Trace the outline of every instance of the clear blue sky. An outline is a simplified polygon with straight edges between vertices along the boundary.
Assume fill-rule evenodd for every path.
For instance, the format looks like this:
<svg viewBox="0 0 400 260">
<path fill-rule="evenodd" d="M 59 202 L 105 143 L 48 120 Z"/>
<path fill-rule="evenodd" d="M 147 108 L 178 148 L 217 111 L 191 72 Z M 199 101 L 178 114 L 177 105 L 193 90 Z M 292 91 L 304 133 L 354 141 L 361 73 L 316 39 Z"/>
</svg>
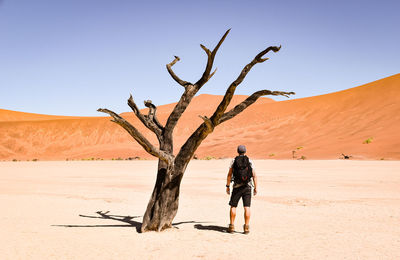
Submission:
<svg viewBox="0 0 400 260">
<path fill-rule="evenodd" d="M 211 50 L 227 29 L 233 28 L 216 56 L 215 65 L 219 70 L 199 93 L 224 94 L 226 88 L 237 76 L 240 71 L 258 52 L 271 45 L 282 45 L 281 52 L 268 55 L 270 60 L 255 67 L 237 90 L 237 94 L 249 94 L 261 89 L 296 91 L 296 98 L 318 95 L 346 89 L 395 74 L 400 73 L 400 1 L 248 1 L 176 1 L 78 0 L 0 0 L 0 108 L 27 112 L 62 115 L 103 116 L 95 110 L 100 107 L 106 107 L 119 113 L 131 110 L 125 104 L 130 92 L 141 107 L 143 99 L 151 99 L 157 105 L 177 102 L 183 89 L 170 78 L 164 66 L 176 55 L 182 59 L 174 67 L 175 72 L 184 80 L 195 81 L 202 75 L 207 57 L 198 44 L 202 43 Z"/>
</svg>

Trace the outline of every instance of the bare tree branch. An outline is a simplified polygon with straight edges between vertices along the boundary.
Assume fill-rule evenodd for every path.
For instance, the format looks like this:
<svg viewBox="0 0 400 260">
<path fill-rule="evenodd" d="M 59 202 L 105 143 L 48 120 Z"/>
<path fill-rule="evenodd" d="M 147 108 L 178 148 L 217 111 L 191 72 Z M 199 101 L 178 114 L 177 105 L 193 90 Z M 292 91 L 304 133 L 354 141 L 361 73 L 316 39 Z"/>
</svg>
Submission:
<svg viewBox="0 0 400 260">
<path fill-rule="evenodd" d="M 240 74 L 236 80 L 229 86 L 222 100 L 212 116 L 211 119 L 214 125 L 217 125 L 221 117 L 224 113 L 230 102 L 235 92 L 237 86 L 241 84 L 244 79 L 253 66 L 258 63 L 261 63 L 267 60 L 269 58 L 262 58 L 265 54 L 272 50 L 273 52 L 277 52 L 280 50 L 281 46 L 277 47 L 275 46 L 271 46 L 261 52 L 248 64 L 243 68 Z"/>
<path fill-rule="evenodd" d="M 200 89 L 212 76 L 215 72 L 210 76 L 210 73 L 212 69 L 215 56 L 219 48 L 223 42 L 230 31 L 232 29 L 228 29 L 230 30 L 227 30 L 218 43 L 213 50 L 214 51 L 211 51 L 207 48 L 204 45 L 200 44 L 201 48 L 206 52 L 208 59 L 207 57 L 207 62 L 205 70 L 202 76 L 195 84 L 196 88 Z"/>
<path fill-rule="evenodd" d="M 172 67 L 176 62 L 180 60 L 181 59 L 177 56 L 174 56 L 175 58 L 172 62 L 166 65 L 167 70 L 173 79 L 179 84 L 184 87 L 188 86 L 186 85 L 191 85 L 191 83 L 180 79 L 174 72 L 172 69 Z"/>
<path fill-rule="evenodd" d="M 169 116 L 165 125 L 165 131 L 164 136 L 167 138 L 172 138 L 172 133 L 178 121 L 183 113 L 186 109 L 189 104 L 197 91 L 196 90 L 193 86 L 194 85 L 188 85 L 185 89 L 185 90 L 180 99 Z"/>
<path fill-rule="evenodd" d="M 295 94 L 294 92 L 285 92 L 265 90 L 261 90 L 254 93 L 245 100 L 236 106 L 231 110 L 223 115 L 218 123 L 219 124 L 214 124 L 210 118 L 200 116 L 204 121 L 193 133 L 187 140 L 181 148 L 179 152 L 175 158 L 175 163 L 178 164 L 183 161 L 190 160 L 196 150 L 200 145 L 205 138 L 212 132 L 216 126 L 234 117 L 240 113 L 255 102 L 260 96 L 269 95 L 281 95 L 287 97 L 290 95 Z"/>
<path fill-rule="evenodd" d="M 159 122 L 158 121 L 155 115 L 156 108 L 153 104 L 154 108 L 149 108 L 149 116 L 143 115 L 140 111 L 133 99 L 132 95 L 131 94 L 128 100 L 128 104 L 139 120 L 149 129 L 154 132 L 159 140 L 162 138 L 162 134 L 163 128 Z M 152 116 L 150 116 L 150 113 L 152 113 Z M 145 106 L 146 104 L 146 100 L 145 102 Z"/>
<path fill-rule="evenodd" d="M 150 154 L 161 159 L 162 160 L 168 163 L 171 163 L 173 159 L 173 156 L 165 152 L 158 149 L 151 144 L 138 130 L 127 121 L 123 118 L 111 110 L 99 108 L 97 111 L 109 114 L 113 119 L 111 121 L 118 124 L 124 128 L 145 150 Z"/>
<path fill-rule="evenodd" d="M 211 73 L 208 78 L 207 81 L 212 78 L 212 76 L 216 73 L 217 69 L 218 68 L 215 68 L 214 72 Z"/>
<path fill-rule="evenodd" d="M 178 153 L 175 158 L 175 165 L 179 165 L 189 160 L 193 157 L 193 155 L 196 150 L 200 145 L 205 138 L 212 132 L 214 127 L 213 127 L 212 123 L 205 120 L 192 134 L 183 145 Z"/>
<path fill-rule="evenodd" d="M 210 129 L 212 131 L 214 127 L 214 126 L 211 121 L 207 116 L 203 116 L 199 115 L 199 117 L 203 119 L 205 124 L 209 130 Z"/>
<path fill-rule="evenodd" d="M 262 58 L 265 54 L 272 50 L 274 52 L 278 52 L 281 48 L 281 44 L 279 47 L 275 46 L 271 46 L 266 49 L 258 54 L 255 58 L 254 60 L 258 61 L 257 62 L 257 63 L 261 63 L 269 59 L 270 58 Z"/>
<path fill-rule="evenodd" d="M 206 68 L 201 78 L 193 85 L 189 83 L 185 85 L 185 91 L 182 95 L 179 101 L 170 115 L 165 126 L 166 136 L 172 136 L 173 130 L 181 116 L 188 106 L 192 99 L 201 87 L 215 74 L 216 70 L 210 75 L 216 53 L 230 31 L 230 29 L 225 32 L 225 33 L 220 40 L 212 52 L 204 46 L 205 45 L 200 44 L 201 48 L 205 51 L 208 57 Z M 175 56 L 175 60 L 166 66 L 170 65 L 169 68 L 179 60 L 179 58 Z M 176 76 L 172 71 L 168 70 L 173 77 L 176 80 L 174 77 Z"/>
<path fill-rule="evenodd" d="M 220 119 L 218 124 L 220 124 L 230 119 L 231 119 L 240 113 L 255 102 L 259 97 L 267 95 L 273 95 L 277 96 L 279 95 L 284 96 L 289 98 L 289 95 L 293 95 L 296 93 L 292 92 L 271 91 L 269 90 L 262 90 L 254 93 L 232 109 L 228 112 L 224 113 L 222 117 Z"/>
<path fill-rule="evenodd" d="M 192 157 L 194 152 L 205 138 L 210 134 L 217 125 L 221 123 L 220 121 L 226 109 L 231 101 L 237 86 L 242 82 L 248 73 L 255 64 L 264 62 L 267 58 L 262 57 L 271 50 L 275 52 L 279 51 L 281 47 L 271 46 L 273 47 L 269 47 L 258 54 L 250 63 L 245 66 L 238 77 L 228 88 L 222 100 L 217 108 L 211 118 L 202 123 L 193 133 L 187 140 L 179 152 L 175 159 L 175 162 L 183 160 L 188 160 Z M 257 100 L 257 98 L 263 94 L 270 94 L 274 93 L 278 96 L 278 92 L 262 92 L 256 92 L 235 110 L 235 106 L 234 111 L 226 113 L 225 121 L 233 117 L 242 111 Z M 280 92 L 284 95 L 288 95 L 292 92 Z M 212 122 L 207 122 L 209 120 Z"/>
<path fill-rule="evenodd" d="M 144 100 L 144 105 L 149 108 L 149 112 L 147 116 L 147 118 L 151 120 L 151 121 L 155 123 L 160 130 L 163 130 L 163 127 L 160 122 L 159 122 L 156 114 L 157 108 L 152 102 L 151 100 L 146 100 L 145 102 Z"/>
</svg>

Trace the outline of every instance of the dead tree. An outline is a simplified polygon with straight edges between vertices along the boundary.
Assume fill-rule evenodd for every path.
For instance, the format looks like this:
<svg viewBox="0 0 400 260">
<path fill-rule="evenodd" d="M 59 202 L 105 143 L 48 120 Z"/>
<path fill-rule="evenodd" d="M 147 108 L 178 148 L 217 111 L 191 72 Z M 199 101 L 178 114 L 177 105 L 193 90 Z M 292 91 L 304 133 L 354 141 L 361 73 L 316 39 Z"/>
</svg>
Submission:
<svg viewBox="0 0 400 260">
<path fill-rule="evenodd" d="M 164 126 L 158 121 L 156 113 L 156 106 L 149 100 L 144 102 L 149 111 L 147 115 L 142 113 L 137 106 L 131 95 L 128 100 L 128 104 L 141 122 L 157 136 L 159 144 L 158 148 L 151 143 L 131 124 L 115 112 L 101 108 L 97 110 L 108 114 L 114 119 L 110 120 L 123 127 L 149 154 L 159 158 L 158 167 L 158 171 L 154 189 L 145 212 L 141 228 L 142 232 L 153 230 L 160 231 L 170 227 L 178 209 L 180 185 L 183 176 L 187 166 L 194 154 L 196 150 L 202 142 L 214 129 L 218 125 L 236 116 L 255 102 L 259 97 L 267 95 L 279 95 L 288 97 L 295 92 L 287 92 L 264 90 L 257 91 L 251 95 L 242 102 L 229 111 L 226 111 L 236 89 L 244 79 L 253 66 L 269 59 L 262 57 L 271 51 L 278 52 L 281 47 L 271 46 L 257 54 L 253 60 L 243 68 L 236 80 L 231 83 L 220 103 L 211 117 L 203 116 L 199 115 L 204 121 L 192 134 L 183 145 L 180 150 L 175 156 L 173 153 L 173 132 L 178 121 L 188 106 L 192 99 L 205 83 L 215 74 L 216 70 L 212 71 L 215 55 L 228 34 L 230 30 L 227 30 L 218 43 L 212 51 L 201 44 L 201 48 L 205 51 L 207 58 L 205 69 L 200 79 L 194 83 L 183 80 L 175 74 L 171 67 L 181 59 L 176 56 L 172 62 L 166 65 L 167 71 L 176 82 L 183 87 L 183 94 L 166 121 Z"/>
<path fill-rule="evenodd" d="M 342 153 L 343 157 L 343 159 L 349 159 L 353 156 L 349 155 L 346 155 Z"/>
</svg>

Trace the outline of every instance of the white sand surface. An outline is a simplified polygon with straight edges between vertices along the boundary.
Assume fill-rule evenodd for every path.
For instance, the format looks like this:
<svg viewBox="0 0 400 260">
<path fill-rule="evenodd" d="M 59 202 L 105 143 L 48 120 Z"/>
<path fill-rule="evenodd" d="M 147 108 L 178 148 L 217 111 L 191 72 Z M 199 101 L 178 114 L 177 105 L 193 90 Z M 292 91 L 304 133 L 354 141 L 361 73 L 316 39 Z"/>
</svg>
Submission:
<svg viewBox="0 0 400 260">
<path fill-rule="evenodd" d="M 285 161 L 265 160 L 255 161 L 259 182 L 259 194 L 253 198 L 252 205 L 251 231 L 249 235 L 242 234 L 243 209 L 240 203 L 236 223 L 237 233 L 229 234 L 224 231 L 228 223 L 228 197 L 225 193 L 225 181 L 229 160 L 214 160 L 210 161 L 191 161 L 181 185 L 180 207 L 174 222 L 175 228 L 159 233 L 154 232 L 142 233 L 137 232 L 155 180 L 157 161 L 77 161 L 55 162 L 0 162 L 0 203 L 2 211 L 0 215 L 0 259 L 255 259 L 400 259 L 400 161 Z M 99 211 L 108 213 L 102 216 Z"/>
</svg>

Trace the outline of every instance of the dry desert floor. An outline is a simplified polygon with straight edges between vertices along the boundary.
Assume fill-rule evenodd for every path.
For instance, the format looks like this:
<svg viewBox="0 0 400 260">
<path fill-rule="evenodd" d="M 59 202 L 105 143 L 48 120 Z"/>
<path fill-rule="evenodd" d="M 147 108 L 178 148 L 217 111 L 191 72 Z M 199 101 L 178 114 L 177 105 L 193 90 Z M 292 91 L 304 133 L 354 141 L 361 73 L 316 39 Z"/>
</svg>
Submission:
<svg viewBox="0 0 400 260">
<path fill-rule="evenodd" d="M 400 259 L 400 161 L 298 161 L 258 160 L 254 162 L 259 180 L 258 196 L 253 197 L 252 208 L 251 231 L 249 235 L 242 235 L 243 209 L 240 204 L 236 221 L 237 232 L 233 234 L 226 233 L 225 228 L 228 224 L 229 196 L 225 194 L 225 181 L 229 160 L 213 160 L 209 161 L 191 161 L 181 186 L 180 207 L 174 222 L 174 228 L 160 233 L 153 232 L 141 233 L 137 231 L 155 180 L 157 161 L 98 161 L 0 162 L 0 204 L 3 211 L 0 215 L 0 259 L 212 259 Z"/>
</svg>

